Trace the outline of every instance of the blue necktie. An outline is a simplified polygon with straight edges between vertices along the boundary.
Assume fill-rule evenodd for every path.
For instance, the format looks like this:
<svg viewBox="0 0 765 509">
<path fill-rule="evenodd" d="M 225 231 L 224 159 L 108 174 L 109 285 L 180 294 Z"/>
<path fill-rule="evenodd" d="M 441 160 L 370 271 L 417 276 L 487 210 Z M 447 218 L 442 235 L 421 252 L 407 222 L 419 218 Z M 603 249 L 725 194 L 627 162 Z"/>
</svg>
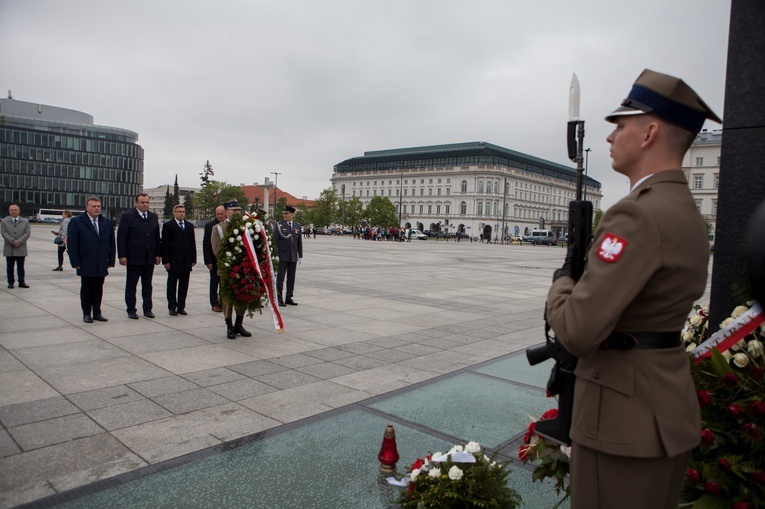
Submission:
<svg viewBox="0 0 765 509">
<path fill-rule="evenodd" d="M 185 231 L 184 223 L 180 222 L 178 223 L 179 225 L 181 230 L 184 231 Z"/>
</svg>

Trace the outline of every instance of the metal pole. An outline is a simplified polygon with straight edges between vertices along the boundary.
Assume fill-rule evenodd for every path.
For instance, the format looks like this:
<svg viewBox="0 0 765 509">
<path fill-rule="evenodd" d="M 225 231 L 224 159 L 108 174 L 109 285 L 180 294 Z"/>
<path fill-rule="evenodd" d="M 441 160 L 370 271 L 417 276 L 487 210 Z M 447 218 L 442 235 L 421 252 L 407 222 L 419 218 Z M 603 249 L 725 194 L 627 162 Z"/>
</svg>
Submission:
<svg viewBox="0 0 765 509">
<path fill-rule="evenodd" d="M 403 166 L 401 166 L 400 169 L 400 178 L 399 201 L 399 214 L 398 223 L 399 231 L 401 228 L 402 209 L 403 187 Z"/>
<path fill-rule="evenodd" d="M 589 153 L 591 150 L 591 148 L 588 148 L 584 150 L 585 154 L 585 168 L 584 173 L 585 177 L 583 197 L 583 200 L 587 201 L 586 181 L 588 165 L 588 159 Z"/>
<path fill-rule="evenodd" d="M 502 219 L 501 244 L 505 244 L 505 214 L 507 194 L 508 187 L 507 176 L 505 176 L 504 179 L 503 207 L 502 214 Z"/>
<path fill-rule="evenodd" d="M 345 184 L 342 184 L 341 188 L 342 192 L 342 215 L 341 230 L 344 234 L 344 202 L 345 188 Z"/>
<path fill-rule="evenodd" d="M 274 186 L 275 190 L 274 195 L 274 207 L 273 216 L 275 217 L 277 212 L 276 207 L 277 207 L 278 199 L 278 175 L 282 174 L 280 172 L 272 172 L 270 173 L 275 175 L 275 181 Z"/>
</svg>

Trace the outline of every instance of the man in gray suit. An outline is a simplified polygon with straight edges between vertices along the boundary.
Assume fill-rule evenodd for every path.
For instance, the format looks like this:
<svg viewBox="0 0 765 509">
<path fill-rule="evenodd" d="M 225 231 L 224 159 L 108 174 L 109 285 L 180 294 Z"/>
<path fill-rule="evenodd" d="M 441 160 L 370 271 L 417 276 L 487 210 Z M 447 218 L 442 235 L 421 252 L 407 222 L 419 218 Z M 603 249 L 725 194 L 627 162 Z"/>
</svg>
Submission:
<svg viewBox="0 0 765 509">
<path fill-rule="evenodd" d="M 17 268 L 18 281 L 20 288 L 30 288 L 25 282 L 25 275 L 24 264 L 27 253 L 27 241 L 31 234 L 31 228 L 29 222 L 26 218 L 20 217 L 20 208 L 17 203 L 12 203 L 9 207 L 9 216 L 3 218 L 0 224 L 0 228 L 4 242 L 4 254 L 7 264 L 7 274 L 8 288 L 14 288 L 14 264 Z"/>
</svg>

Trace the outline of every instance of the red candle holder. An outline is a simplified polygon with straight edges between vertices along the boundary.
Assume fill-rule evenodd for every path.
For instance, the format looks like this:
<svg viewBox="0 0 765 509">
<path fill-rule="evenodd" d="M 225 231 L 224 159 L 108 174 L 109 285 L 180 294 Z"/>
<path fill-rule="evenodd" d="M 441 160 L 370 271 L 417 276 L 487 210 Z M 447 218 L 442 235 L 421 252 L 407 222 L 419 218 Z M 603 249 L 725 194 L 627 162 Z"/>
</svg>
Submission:
<svg viewBox="0 0 765 509">
<path fill-rule="evenodd" d="M 380 467 L 380 471 L 384 473 L 392 473 L 396 471 L 396 464 L 399 459 L 399 455 L 396 442 L 395 431 L 392 425 L 387 425 L 382 442 L 381 448 L 378 454 L 378 458 L 381 464 Z"/>
</svg>

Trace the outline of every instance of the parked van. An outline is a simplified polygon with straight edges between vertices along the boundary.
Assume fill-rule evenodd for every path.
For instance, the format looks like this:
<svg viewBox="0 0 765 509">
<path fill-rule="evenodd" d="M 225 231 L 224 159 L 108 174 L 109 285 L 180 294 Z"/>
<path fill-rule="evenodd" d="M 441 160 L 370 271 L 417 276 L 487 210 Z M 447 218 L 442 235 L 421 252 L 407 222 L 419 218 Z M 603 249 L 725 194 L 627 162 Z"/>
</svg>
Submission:
<svg viewBox="0 0 765 509">
<path fill-rule="evenodd" d="M 531 242 L 534 245 L 557 245 L 557 241 L 554 236 L 552 230 L 542 229 L 533 229 L 531 233 L 527 238 L 527 241 Z"/>
</svg>

